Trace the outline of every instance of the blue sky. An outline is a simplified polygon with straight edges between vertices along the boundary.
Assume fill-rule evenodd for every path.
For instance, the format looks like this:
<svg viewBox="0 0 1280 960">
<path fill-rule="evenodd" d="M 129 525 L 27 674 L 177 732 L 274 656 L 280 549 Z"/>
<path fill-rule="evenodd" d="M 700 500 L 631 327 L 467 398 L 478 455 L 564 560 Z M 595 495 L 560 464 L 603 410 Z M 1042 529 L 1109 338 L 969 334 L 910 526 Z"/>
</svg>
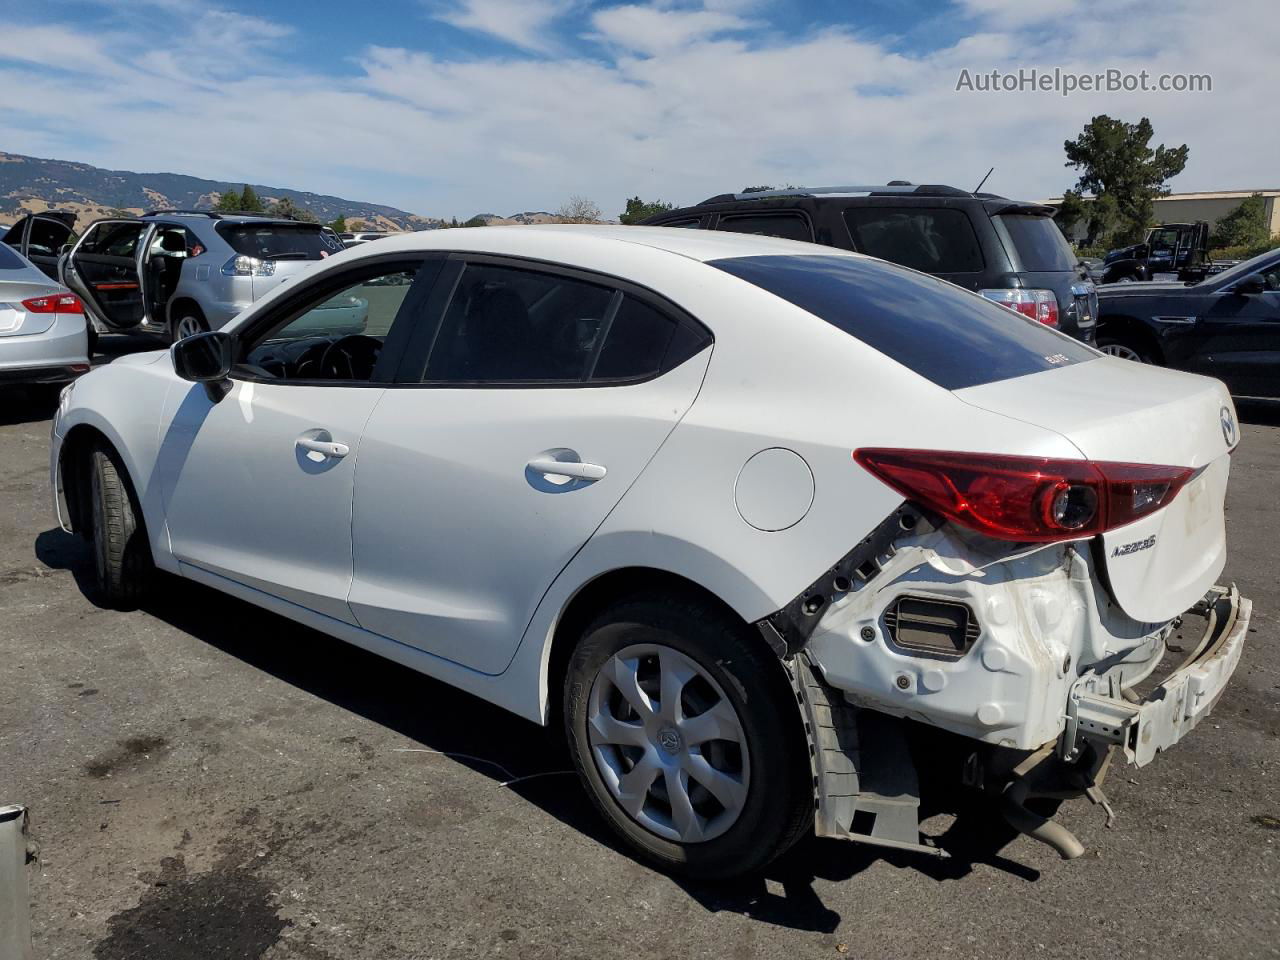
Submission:
<svg viewBox="0 0 1280 960">
<path fill-rule="evenodd" d="M 188 0 L 0 0 L 0 149 L 133 170 L 161 170 L 315 190 L 446 217 L 555 208 L 571 195 L 586 196 L 614 216 L 630 194 L 685 203 L 751 183 L 858 183 L 897 178 L 971 186 L 994 164 L 990 188 L 1028 199 L 1056 195 L 1074 179 L 1063 167 L 1062 143 L 1096 113 L 1153 120 L 1159 142 L 1191 144 L 1191 163 L 1173 185 L 1179 190 L 1280 187 L 1280 133 L 1272 122 L 1280 76 L 1280 23 L 1271 0 L 1163 0 L 1155 17 L 1149 0 L 807 0 L 661 0 L 597 3 L 575 0 L 283 0 L 271 4 Z M 1211 73 L 1209 93 L 980 93 L 955 90 L 959 73 L 1031 68 Z"/>
</svg>

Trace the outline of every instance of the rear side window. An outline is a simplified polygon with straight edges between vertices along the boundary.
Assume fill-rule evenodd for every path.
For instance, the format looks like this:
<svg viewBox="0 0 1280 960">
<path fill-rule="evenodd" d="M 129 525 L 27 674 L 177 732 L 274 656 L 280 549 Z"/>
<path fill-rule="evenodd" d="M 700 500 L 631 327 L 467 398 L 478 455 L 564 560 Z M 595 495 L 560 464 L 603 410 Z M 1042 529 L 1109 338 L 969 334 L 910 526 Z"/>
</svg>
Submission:
<svg viewBox="0 0 1280 960">
<path fill-rule="evenodd" d="M 26 268 L 26 265 L 16 252 L 6 245 L 0 242 L 0 270 L 14 270 Z"/>
<path fill-rule="evenodd" d="M 1014 247 L 1014 252 L 1024 271 L 1034 272 L 1073 271 L 1078 260 L 1066 239 L 1050 217 L 1020 214 L 1005 214 L 993 218 L 1004 228 Z"/>
<path fill-rule="evenodd" d="M 963 211 L 950 209 L 893 209 L 870 207 L 849 207 L 843 214 L 856 250 L 864 253 L 927 273 L 961 273 L 982 271 L 984 264 L 979 242 L 967 215 Z"/>
<path fill-rule="evenodd" d="M 668 227 L 697 229 L 700 225 L 700 218 L 690 218 L 686 219 L 670 221 L 657 224 L 657 226 Z"/>
<path fill-rule="evenodd" d="M 263 260 L 321 260 L 336 251 L 317 226 L 301 224 L 238 224 L 220 223 L 217 228 L 219 233 L 238 254 Z"/>
<path fill-rule="evenodd" d="M 645 303 L 625 295 L 607 330 L 598 358 L 589 377 L 594 380 L 638 379 L 653 376 L 660 370 L 677 326 L 676 322 Z"/>
<path fill-rule="evenodd" d="M 787 239 L 812 242 L 813 236 L 808 222 L 802 215 L 794 213 L 779 213 L 775 214 L 733 215 L 721 216 L 716 229 L 724 231 L 772 236 Z"/>
<path fill-rule="evenodd" d="M 131 257 L 135 255 L 138 243 L 145 228 L 143 223 L 123 221 L 103 223 L 91 228 L 79 246 L 78 253 L 92 255 Z"/>
<path fill-rule="evenodd" d="M 881 263 L 857 258 L 818 255 L 749 257 L 710 261 L 711 265 L 755 285 L 806 310 L 944 388 L 954 390 L 1030 374 L 1096 358 L 1097 354 L 1087 347 L 948 282 Z"/>
</svg>

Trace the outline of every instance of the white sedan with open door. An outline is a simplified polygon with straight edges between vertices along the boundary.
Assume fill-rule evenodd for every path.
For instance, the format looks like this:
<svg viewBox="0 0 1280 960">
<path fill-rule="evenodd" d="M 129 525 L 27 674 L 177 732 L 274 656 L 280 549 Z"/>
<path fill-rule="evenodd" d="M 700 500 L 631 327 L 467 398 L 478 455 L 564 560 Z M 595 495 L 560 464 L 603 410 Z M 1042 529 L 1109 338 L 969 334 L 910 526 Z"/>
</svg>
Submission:
<svg viewBox="0 0 1280 960">
<path fill-rule="evenodd" d="M 990 792 L 1012 824 L 1071 858 L 1083 850 L 1071 832 L 1027 808 L 1033 797 L 1082 795 L 1105 804 L 1101 783 L 1111 758 L 1142 765 L 1186 735 L 1212 709 L 1240 658 L 1251 604 L 1218 580 L 1225 562 L 1224 495 L 1238 428 L 1229 394 L 1216 380 L 1118 361 L 943 281 L 867 257 L 772 238 L 641 227 L 523 227 L 417 233 L 366 244 L 277 288 L 224 328 L 94 370 L 64 393 L 54 428 L 51 462 L 61 524 L 92 541 L 101 596 L 117 606 L 140 603 L 156 568 L 206 584 L 396 660 L 540 723 L 563 722 L 582 780 L 604 817 L 641 855 L 666 868 L 719 877 L 761 867 L 807 831 L 936 855 L 917 822 L 918 788 L 905 733 L 929 726 L 960 736 L 967 783 Z M 1170 671 L 1158 670 L 1174 629 L 1198 636 Z M 317 318 L 338 308 L 347 318 L 337 330 Z"/>
</svg>

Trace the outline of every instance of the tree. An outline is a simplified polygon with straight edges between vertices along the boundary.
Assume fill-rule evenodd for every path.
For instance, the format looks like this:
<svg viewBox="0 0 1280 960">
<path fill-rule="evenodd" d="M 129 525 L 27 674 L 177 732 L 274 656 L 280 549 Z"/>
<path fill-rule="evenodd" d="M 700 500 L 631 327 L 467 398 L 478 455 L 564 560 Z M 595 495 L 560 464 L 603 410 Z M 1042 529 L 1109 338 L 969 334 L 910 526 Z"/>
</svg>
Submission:
<svg viewBox="0 0 1280 960">
<path fill-rule="evenodd" d="M 246 212 L 263 212 L 263 206 L 252 186 L 246 184 L 240 197 L 240 205 L 239 209 Z"/>
<path fill-rule="evenodd" d="M 279 197 L 272 202 L 266 212 L 271 216 L 307 222 L 318 222 L 317 218 L 309 211 L 300 207 L 289 197 Z"/>
<path fill-rule="evenodd" d="M 562 221 L 570 223 L 599 223 L 602 217 L 602 213 L 598 205 L 592 201 L 583 197 L 574 195 L 560 207 L 557 215 Z"/>
<path fill-rule="evenodd" d="M 483 227 L 488 226 L 488 221 L 483 217 L 478 215 L 473 217 L 460 225 L 463 227 Z"/>
<path fill-rule="evenodd" d="M 1097 197 L 1090 210 L 1090 232 L 1098 239 L 1114 239 L 1124 244 L 1140 241 L 1153 220 L 1153 200 L 1169 192 L 1164 183 L 1185 169 L 1189 150 L 1186 144 L 1170 148 L 1162 144 L 1154 148 L 1149 145 L 1153 134 L 1152 124 L 1145 116 L 1135 125 L 1101 115 L 1092 118 L 1077 138 L 1063 142 L 1068 166 L 1081 171 L 1075 190 Z"/>
<path fill-rule="evenodd" d="M 760 185 L 758 186 L 747 186 L 742 189 L 741 193 L 755 193 L 771 191 L 775 189 L 775 187 L 768 185 Z"/>
<path fill-rule="evenodd" d="M 1084 202 L 1080 193 L 1076 191 L 1068 190 L 1064 194 L 1054 221 L 1066 238 L 1070 241 L 1076 225 L 1080 222 L 1087 219 L 1089 214 L 1089 204 Z"/>
<path fill-rule="evenodd" d="M 341 214 L 331 222 L 330 227 L 336 233 L 341 233 L 348 232 L 347 222 L 346 224 L 345 216 Z"/>
<path fill-rule="evenodd" d="M 242 209 L 242 202 L 240 194 L 233 188 L 229 188 L 227 191 L 220 194 L 214 209 L 218 211 L 236 211 Z"/>
<path fill-rule="evenodd" d="M 630 225 L 638 223 L 646 219 L 674 208 L 674 204 L 661 201 L 644 202 L 637 196 L 626 200 L 626 209 L 619 217 L 620 223 Z"/>
<path fill-rule="evenodd" d="M 1255 246 L 1266 243 L 1269 239 L 1265 201 L 1261 194 L 1255 193 L 1241 202 L 1237 207 L 1218 221 L 1214 229 L 1210 242 L 1212 247 Z"/>
</svg>

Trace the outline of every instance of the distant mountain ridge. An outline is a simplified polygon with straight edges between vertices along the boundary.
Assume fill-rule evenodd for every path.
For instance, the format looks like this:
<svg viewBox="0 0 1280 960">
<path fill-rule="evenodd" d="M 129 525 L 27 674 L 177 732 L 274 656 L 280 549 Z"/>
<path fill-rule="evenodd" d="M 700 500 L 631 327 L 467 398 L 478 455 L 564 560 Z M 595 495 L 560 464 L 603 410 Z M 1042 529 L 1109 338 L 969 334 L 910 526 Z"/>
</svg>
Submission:
<svg viewBox="0 0 1280 960">
<path fill-rule="evenodd" d="M 220 194 L 230 190 L 242 190 L 243 183 L 210 180 L 182 174 L 166 173 L 138 173 L 105 169 L 78 162 L 33 157 L 0 151 L 0 215 L 9 219 L 50 208 L 70 209 L 90 219 L 118 210 L 136 213 L 158 208 L 203 209 L 211 208 Z M 405 230 L 428 229 L 440 226 L 441 220 L 417 215 L 388 205 L 375 204 L 281 187 L 250 184 L 264 203 L 285 197 L 326 223 L 342 215 L 349 220 L 363 220 L 369 229 Z"/>
</svg>

